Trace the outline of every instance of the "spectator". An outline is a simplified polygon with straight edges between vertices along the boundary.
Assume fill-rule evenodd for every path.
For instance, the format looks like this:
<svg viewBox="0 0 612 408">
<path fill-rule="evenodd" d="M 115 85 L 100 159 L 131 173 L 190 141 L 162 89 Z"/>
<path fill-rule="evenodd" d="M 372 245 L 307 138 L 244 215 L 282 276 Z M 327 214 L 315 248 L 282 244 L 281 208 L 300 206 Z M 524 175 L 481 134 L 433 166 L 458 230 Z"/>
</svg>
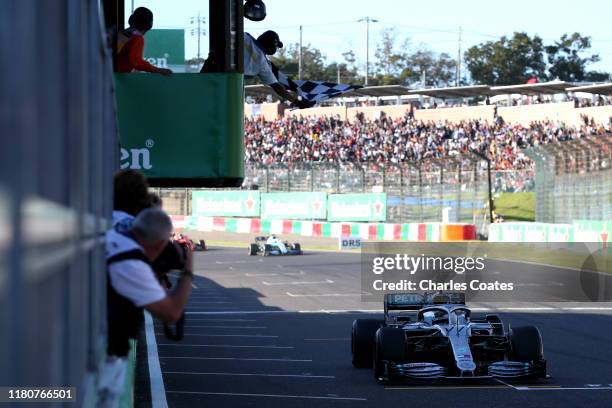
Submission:
<svg viewBox="0 0 612 408">
<path fill-rule="evenodd" d="M 144 209 L 151 207 L 152 204 L 148 190 L 149 186 L 144 175 L 140 171 L 129 169 L 116 172 L 114 179 L 113 226 L 125 219 L 132 219 L 136 216 Z"/>
<path fill-rule="evenodd" d="M 151 204 L 152 207 L 160 208 L 160 210 L 163 206 L 163 202 L 161 198 L 158 194 L 154 193 L 149 193 L 149 197 Z"/>
<path fill-rule="evenodd" d="M 576 139 L 604 132 L 603 128 L 598 128 L 589 120 L 579 127 L 569 127 L 563 124 L 549 121 L 535 122 L 528 126 L 506 124 L 499 116 L 494 123 L 480 120 L 457 122 L 423 122 L 410 117 L 392 119 L 383 115 L 376 120 L 366 120 L 363 115 L 358 115 L 351 123 L 336 117 L 284 117 L 268 123 L 261 118 L 245 119 L 245 161 L 268 165 L 276 163 L 291 165 L 302 162 L 363 163 L 404 163 L 419 164 L 425 160 L 448 157 L 456 157 L 474 151 L 489 156 L 497 170 L 512 169 L 533 169 L 533 163 L 521 150 L 532 146 Z"/>
<path fill-rule="evenodd" d="M 143 318 L 143 308 L 167 323 L 174 323 L 181 317 L 190 295 L 193 275 L 193 257 L 191 251 L 187 250 L 184 269 L 174 291 L 168 294 L 158 281 L 150 265 L 162 252 L 167 246 L 172 230 L 172 223 L 168 215 L 158 208 L 150 208 L 140 212 L 129 229 L 121 222 L 108 232 L 106 238 L 106 253 L 108 269 L 107 312 L 108 330 L 107 361 L 105 369 L 100 381 L 99 396 L 103 406 L 115 406 L 123 386 L 127 365 L 127 356 L 130 348 L 129 340 L 137 337 Z"/>
<path fill-rule="evenodd" d="M 129 28 L 121 31 L 118 36 L 117 43 L 117 55 L 118 60 L 117 65 L 117 71 L 121 73 L 127 73 L 137 71 L 141 71 L 166 75 L 173 74 L 170 69 L 156 67 L 143 59 L 144 41 L 144 35 L 153 27 L 153 13 L 148 8 L 142 7 L 138 7 L 128 19 Z"/>
</svg>

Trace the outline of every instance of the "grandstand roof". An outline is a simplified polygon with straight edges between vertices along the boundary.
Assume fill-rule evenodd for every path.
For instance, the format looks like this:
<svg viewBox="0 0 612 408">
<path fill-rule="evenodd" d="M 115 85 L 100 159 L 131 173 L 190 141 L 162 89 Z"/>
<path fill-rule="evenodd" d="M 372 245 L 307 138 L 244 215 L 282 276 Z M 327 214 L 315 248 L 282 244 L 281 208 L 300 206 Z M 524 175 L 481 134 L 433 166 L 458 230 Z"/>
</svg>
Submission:
<svg viewBox="0 0 612 408">
<path fill-rule="evenodd" d="M 394 85 L 387 85 L 383 86 L 372 86 L 361 88 L 345 94 L 342 96 L 350 96 L 354 97 L 365 96 L 373 97 L 394 96 L 408 95 L 410 90 L 404 86 Z M 276 100 L 278 97 L 271 87 L 264 85 L 247 85 L 245 88 L 245 95 L 253 97 L 265 97 L 268 95 L 272 95 Z"/>
<path fill-rule="evenodd" d="M 467 86 L 455 87 L 439 88 L 421 89 L 409 91 L 409 94 L 417 95 L 421 95 L 445 99 L 463 98 L 487 95 L 492 95 L 494 94 L 489 86 L 485 85 L 477 85 L 473 86 Z"/>
<path fill-rule="evenodd" d="M 496 94 L 514 94 L 529 95 L 552 94 L 564 93 L 568 87 L 572 87 L 572 84 L 562 81 L 553 81 L 549 82 L 539 83 L 502 86 L 492 87 L 491 90 Z"/>
<path fill-rule="evenodd" d="M 403 86 L 397 85 L 385 85 L 381 86 L 371 86 L 358 89 L 350 93 L 344 95 L 351 96 L 369 96 L 373 97 L 394 96 L 408 95 L 410 91 L 409 88 Z"/>
<path fill-rule="evenodd" d="M 572 92 L 583 92 L 595 94 L 606 95 L 612 95 L 612 83 L 603 83 L 605 84 L 600 84 L 567 88 L 567 91 Z"/>
</svg>

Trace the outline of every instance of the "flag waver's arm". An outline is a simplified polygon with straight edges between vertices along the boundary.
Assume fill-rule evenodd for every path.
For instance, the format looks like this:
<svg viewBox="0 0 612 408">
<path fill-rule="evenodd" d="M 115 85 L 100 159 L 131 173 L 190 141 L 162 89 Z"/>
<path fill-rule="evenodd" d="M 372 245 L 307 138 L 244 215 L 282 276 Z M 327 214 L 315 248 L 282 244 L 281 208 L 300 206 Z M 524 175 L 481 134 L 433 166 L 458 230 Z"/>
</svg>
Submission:
<svg viewBox="0 0 612 408">
<path fill-rule="evenodd" d="M 292 92 L 288 90 L 282 85 L 278 82 L 277 82 L 270 85 L 272 88 L 281 98 L 289 101 L 296 104 L 299 102 L 297 95 Z"/>
</svg>

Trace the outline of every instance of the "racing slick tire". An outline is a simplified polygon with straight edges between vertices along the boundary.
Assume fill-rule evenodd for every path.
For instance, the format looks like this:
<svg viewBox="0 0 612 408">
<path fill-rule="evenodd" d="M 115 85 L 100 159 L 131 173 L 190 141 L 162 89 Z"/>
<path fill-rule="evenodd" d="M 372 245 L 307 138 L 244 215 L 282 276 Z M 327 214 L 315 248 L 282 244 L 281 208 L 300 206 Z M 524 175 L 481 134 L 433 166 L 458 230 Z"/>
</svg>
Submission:
<svg viewBox="0 0 612 408">
<path fill-rule="evenodd" d="M 375 336 L 378 329 L 383 327 L 384 321 L 379 319 L 357 319 L 353 321 L 351 341 L 352 361 L 353 366 L 357 368 L 371 368 L 372 366 L 374 348 Z"/>
<path fill-rule="evenodd" d="M 298 243 L 294 243 L 293 245 L 293 249 L 299 254 L 302 254 L 303 253 L 301 249 L 301 245 Z"/>
<path fill-rule="evenodd" d="M 204 251 L 208 248 L 206 248 L 206 244 L 204 240 L 199 240 L 199 244 L 202 251 Z"/>
<path fill-rule="evenodd" d="M 524 362 L 538 362 L 544 360 L 543 345 L 540 330 L 534 326 L 524 326 L 522 327 L 514 327 L 511 329 L 510 340 L 511 345 L 510 356 L 510 360 Z"/>
<path fill-rule="evenodd" d="M 250 244 L 248 250 L 248 254 L 251 256 L 253 256 L 257 254 L 258 250 L 258 245 L 256 244 Z"/>
<path fill-rule="evenodd" d="M 265 244 L 263 254 L 264 258 L 265 257 L 269 256 L 272 248 L 272 246 L 268 244 Z"/>
<path fill-rule="evenodd" d="M 403 329 L 392 327 L 382 327 L 376 332 L 373 359 L 373 372 L 375 379 L 379 380 L 382 379 L 383 381 L 390 380 L 389 375 L 385 376 L 384 369 L 385 369 L 383 361 L 401 362 L 406 359 L 405 333 Z"/>
</svg>

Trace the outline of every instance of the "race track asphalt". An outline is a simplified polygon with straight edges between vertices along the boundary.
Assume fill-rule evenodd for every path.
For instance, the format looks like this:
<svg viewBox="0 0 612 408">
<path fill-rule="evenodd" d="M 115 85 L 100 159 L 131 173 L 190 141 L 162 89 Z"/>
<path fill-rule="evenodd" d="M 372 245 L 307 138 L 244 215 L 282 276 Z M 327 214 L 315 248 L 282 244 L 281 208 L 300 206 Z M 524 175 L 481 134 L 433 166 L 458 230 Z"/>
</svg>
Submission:
<svg viewBox="0 0 612 408">
<path fill-rule="evenodd" d="M 511 326 L 536 325 L 541 329 L 551 379 L 537 384 L 504 384 L 493 381 L 473 383 L 401 383 L 384 386 L 375 381 L 370 370 L 353 368 L 351 364 L 350 335 L 353 318 L 382 317 L 381 302 L 361 302 L 360 255 L 353 253 L 309 252 L 299 257 L 248 257 L 246 249 L 212 248 L 196 255 L 196 275 L 193 292 L 188 306 L 184 340 L 176 343 L 164 338 L 160 323 L 155 323 L 156 340 L 166 400 L 169 407 L 371 407 L 384 406 L 469 407 L 612 407 L 612 306 L 608 303 L 487 303 L 469 304 L 478 312 L 497 311 Z M 150 406 L 147 370 L 139 370 L 137 406 Z M 531 270 L 529 266 L 514 263 L 500 266 L 522 273 Z M 543 273 L 553 276 L 572 272 L 546 267 Z M 147 367 L 147 356 L 139 345 L 139 366 Z"/>
</svg>

